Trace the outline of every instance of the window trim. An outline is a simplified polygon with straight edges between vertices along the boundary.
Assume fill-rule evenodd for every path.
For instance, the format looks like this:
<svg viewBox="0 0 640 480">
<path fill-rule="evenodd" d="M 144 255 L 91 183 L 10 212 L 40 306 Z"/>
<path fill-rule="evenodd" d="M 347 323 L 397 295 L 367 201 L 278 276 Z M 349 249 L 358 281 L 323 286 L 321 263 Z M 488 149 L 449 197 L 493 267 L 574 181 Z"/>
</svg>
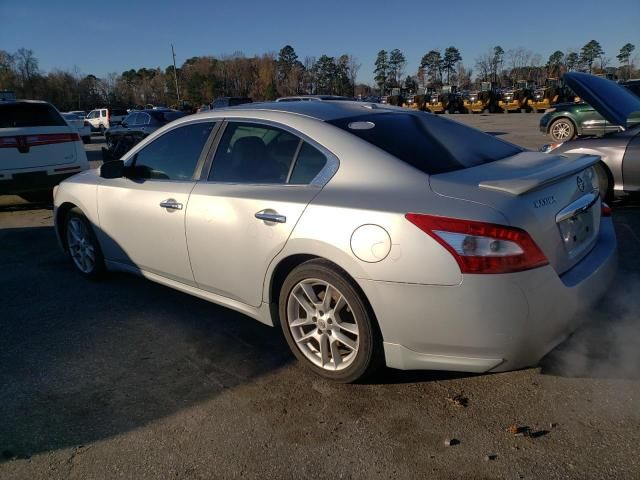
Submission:
<svg viewBox="0 0 640 480">
<path fill-rule="evenodd" d="M 139 112 L 138 115 L 140 115 L 144 117 L 146 117 L 146 121 L 141 122 L 143 123 L 139 123 L 136 125 L 149 125 L 151 120 L 151 116 L 148 113 L 144 112 Z"/>
<path fill-rule="evenodd" d="M 335 174 L 339 168 L 340 162 L 337 156 L 320 144 L 303 133 L 290 126 L 277 122 L 269 120 L 246 117 L 226 117 L 220 119 L 220 126 L 215 140 L 211 146 L 202 169 L 199 181 L 210 184 L 253 186 L 290 187 L 310 187 L 323 188 Z M 281 129 L 295 136 L 301 140 L 298 145 L 286 181 L 288 182 L 297 161 L 303 142 L 306 142 L 321 152 L 326 157 L 327 161 L 325 165 L 312 180 L 312 181 L 306 184 L 272 183 L 232 182 L 228 182 L 209 180 L 214 158 L 227 127 L 233 123 L 251 123 Z"/>
<path fill-rule="evenodd" d="M 222 119 L 208 118 L 202 118 L 200 119 L 192 120 L 174 125 L 167 129 L 162 131 L 157 135 L 150 136 L 136 145 L 127 153 L 123 159 L 126 167 L 130 167 L 135 166 L 138 154 L 145 148 L 152 143 L 158 140 L 167 134 L 179 128 L 202 123 L 213 123 L 212 130 L 203 146 L 197 161 L 191 178 L 187 180 L 163 179 L 153 179 L 129 178 L 133 181 L 142 182 L 172 182 L 176 183 L 183 182 L 194 182 L 199 180 L 202 170 L 204 164 L 213 142 L 216 138 L 223 122 Z"/>
</svg>

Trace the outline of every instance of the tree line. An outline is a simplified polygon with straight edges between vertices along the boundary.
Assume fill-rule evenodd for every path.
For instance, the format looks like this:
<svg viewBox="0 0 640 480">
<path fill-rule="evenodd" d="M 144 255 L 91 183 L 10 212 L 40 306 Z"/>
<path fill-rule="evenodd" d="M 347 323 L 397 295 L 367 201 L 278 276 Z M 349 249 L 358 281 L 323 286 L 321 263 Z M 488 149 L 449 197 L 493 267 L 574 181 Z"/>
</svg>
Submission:
<svg viewBox="0 0 640 480">
<path fill-rule="evenodd" d="M 337 56 L 324 55 L 300 59 L 292 46 L 286 45 L 280 51 L 249 57 L 240 52 L 218 57 L 202 56 L 188 58 L 174 73 L 173 64 L 165 68 L 142 68 L 107 74 L 103 78 L 81 74 L 77 68 L 72 71 L 55 70 L 45 73 L 40 70 L 39 63 L 32 50 L 22 48 L 12 53 L 0 49 L 0 89 L 14 90 L 19 98 L 43 99 L 49 101 L 62 110 L 85 110 L 104 105 L 155 105 L 178 106 L 178 98 L 193 108 L 207 103 L 220 96 L 246 96 L 258 100 L 272 100 L 281 96 L 300 94 L 328 94 L 349 96 L 393 93 L 395 88 L 414 93 L 446 84 L 454 84 L 462 88 L 471 88 L 474 82 L 491 81 L 497 86 L 507 86 L 522 78 L 541 85 L 546 77 L 557 77 L 568 71 L 585 71 L 593 73 L 609 73 L 612 69 L 619 78 L 626 79 L 638 75 L 633 55 L 636 46 L 630 43 L 625 44 L 616 56 L 619 66 L 614 68 L 598 41 L 592 39 L 578 52 L 557 50 L 544 62 L 541 56 L 523 48 L 507 50 L 498 45 L 476 58 L 473 68 L 464 66 L 461 52 L 453 45 L 442 51 L 434 49 L 421 56 L 417 73 L 407 74 L 407 58 L 400 49 L 379 50 L 373 68 L 375 86 L 357 82 L 361 65 L 355 57 L 347 53 Z M 175 88 L 174 77 L 177 73 L 179 92 Z"/>
</svg>

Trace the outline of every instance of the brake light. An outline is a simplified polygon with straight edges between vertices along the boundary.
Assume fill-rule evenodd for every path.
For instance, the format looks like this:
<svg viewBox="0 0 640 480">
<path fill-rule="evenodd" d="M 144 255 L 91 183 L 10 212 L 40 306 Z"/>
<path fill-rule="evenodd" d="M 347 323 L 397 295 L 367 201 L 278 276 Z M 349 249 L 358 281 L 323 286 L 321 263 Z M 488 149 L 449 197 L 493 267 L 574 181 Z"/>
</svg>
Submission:
<svg viewBox="0 0 640 480">
<path fill-rule="evenodd" d="M 509 273 L 527 270 L 543 266 L 548 264 L 547 258 L 527 232 L 519 228 L 488 223 L 421 214 L 407 213 L 405 218 L 433 238 L 451 253 L 458 264 L 462 273 L 485 274 Z"/>
<path fill-rule="evenodd" d="M 609 206 L 604 202 L 602 202 L 601 205 L 601 216 L 606 217 L 610 217 L 612 214 L 612 208 Z"/>
<path fill-rule="evenodd" d="M 78 133 L 56 133 L 54 134 L 40 134 L 21 136 L 0 137 L 0 148 L 18 148 L 21 146 L 28 149 L 30 147 L 69 142 L 80 141 L 80 137 Z"/>
<path fill-rule="evenodd" d="M 3 137 L 0 137 L 0 148 L 14 148 L 18 146 L 18 142 L 17 137 L 13 136 L 7 136 Z"/>
</svg>

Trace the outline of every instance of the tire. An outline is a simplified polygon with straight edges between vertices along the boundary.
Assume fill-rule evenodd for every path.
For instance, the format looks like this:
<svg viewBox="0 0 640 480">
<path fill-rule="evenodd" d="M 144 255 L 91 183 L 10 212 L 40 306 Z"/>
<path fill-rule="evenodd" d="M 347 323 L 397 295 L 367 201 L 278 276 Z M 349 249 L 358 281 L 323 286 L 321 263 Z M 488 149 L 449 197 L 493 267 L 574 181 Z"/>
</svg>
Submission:
<svg viewBox="0 0 640 480">
<path fill-rule="evenodd" d="M 91 136 L 84 136 L 86 137 L 82 137 L 83 144 L 90 144 L 91 142 Z"/>
<path fill-rule="evenodd" d="M 381 335 L 376 321 L 357 286 L 345 273 L 327 261 L 311 260 L 300 265 L 291 271 L 282 285 L 279 298 L 279 314 L 280 324 L 289 347 L 299 360 L 318 375 L 337 382 L 350 383 L 370 378 L 384 363 Z M 329 301 L 325 303 L 326 293 L 330 292 Z M 338 307 L 338 314 L 333 312 Z"/>
<path fill-rule="evenodd" d="M 78 272 L 85 277 L 93 280 L 102 277 L 106 270 L 103 255 L 98 241 L 90 222 L 79 208 L 75 207 L 68 212 L 65 221 L 64 236 L 67 252 L 73 265 Z M 93 253 L 93 259 L 91 259 L 91 253 Z"/>
<path fill-rule="evenodd" d="M 53 201 L 53 190 L 45 190 L 41 191 L 26 192 L 19 194 L 20 197 L 29 202 L 36 203 L 44 203 L 51 204 Z"/>
<path fill-rule="evenodd" d="M 611 176 L 607 167 L 603 163 L 599 163 L 594 166 L 595 171 L 598 176 L 598 183 L 600 195 L 602 200 L 609 203 L 613 200 L 613 184 Z"/>
<path fill-rule="evenodd" d="M 550 124 L 549 129 L 549 135 L 554 141 L 559 142 L 564 142 L 572 139 L 575 135 L 576 131 L 575 127 L 573 123 L 570 119 L 564 117 L 555 120 Z"/>
<path fill-rule="evenodd" d="M 104 125 L 100 125 L 99 127 L 99 131 L 100 135 L 104 135 L 105 131 L 105 129 Z"/>
</svg>

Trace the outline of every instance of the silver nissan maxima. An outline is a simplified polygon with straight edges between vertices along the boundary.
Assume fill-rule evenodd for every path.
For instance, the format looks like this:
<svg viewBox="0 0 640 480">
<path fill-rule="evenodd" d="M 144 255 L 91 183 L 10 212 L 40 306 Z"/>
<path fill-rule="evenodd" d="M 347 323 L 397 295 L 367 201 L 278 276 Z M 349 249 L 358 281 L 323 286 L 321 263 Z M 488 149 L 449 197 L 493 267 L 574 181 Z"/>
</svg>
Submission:
<svg viewBox="0 0 640 480">
<path fill-rule="evenodd" d="M 608 288 L 616 269 L 616 242 L 609 208 L 601 203 L 594 169 L 598 156 L 533 153 L 448 119 L 425 113 L 359 102 L 292 102 L 255 104 L 197 114 L 172 122 L 134 147 L 121 159 L 64 180 L 55 193 L 55 223 L 60 243 L 79 272 L 92 279 L 109 270 L 131 272 L 176 289 L 236 310 L 269 325 L 279 325 L 293 353 L 316 373 L 336 381 L 351 382 L 369 375 L 383 364 L 393 368 L 493 372 L 532 366 L 576 328 L 586 311 Z"/>
</svg>

